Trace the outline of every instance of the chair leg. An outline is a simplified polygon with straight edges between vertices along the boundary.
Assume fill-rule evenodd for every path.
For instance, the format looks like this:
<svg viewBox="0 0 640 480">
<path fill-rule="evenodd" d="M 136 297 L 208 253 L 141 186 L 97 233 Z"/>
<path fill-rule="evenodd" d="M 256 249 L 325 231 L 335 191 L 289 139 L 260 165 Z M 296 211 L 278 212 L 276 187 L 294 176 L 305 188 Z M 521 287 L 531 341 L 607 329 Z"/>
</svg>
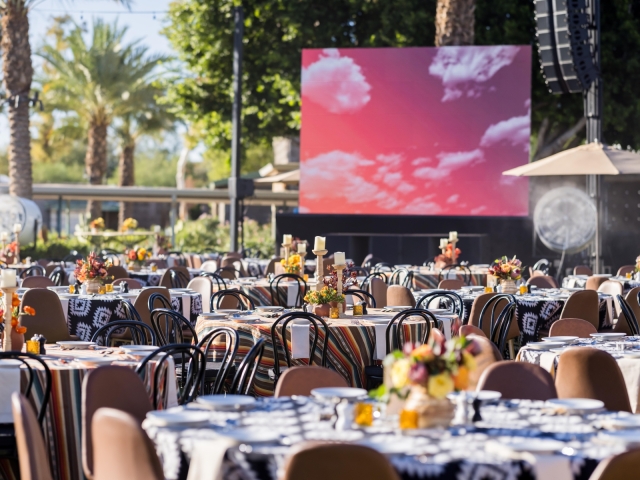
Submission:
<svg viewBox="0 0 640 480">
<path fill-rule="evenodd" d="M 510 359 L 513 360 L 515 359 L 514 340 L 515 339 L 511 339 L 509 340 L 508 341 L 508 347 L 509 351 Z"/>
</svg>

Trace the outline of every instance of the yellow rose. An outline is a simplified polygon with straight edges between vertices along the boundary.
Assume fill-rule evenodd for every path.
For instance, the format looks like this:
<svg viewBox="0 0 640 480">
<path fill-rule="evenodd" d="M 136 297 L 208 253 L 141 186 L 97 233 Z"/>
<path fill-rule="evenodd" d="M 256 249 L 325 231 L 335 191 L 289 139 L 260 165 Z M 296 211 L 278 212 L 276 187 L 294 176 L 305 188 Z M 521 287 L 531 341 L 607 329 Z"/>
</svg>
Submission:
<svg viewBox="0 0 640 480">
<path fill-rule="evenodd" d="M 465 352 L 462 354 L 464 366 L 470 371 L 476 370 L 477 364 L 474 356 L 467 352 Z"/>
<path fill-rule="evenodd" d="M 390 376 L 393 387 L 400 389 L 404 387 L 408 384 L 408 376 L 410 369 L 410 362 L 406 359 L 399 359 L 392 365 L 391 370 Z"/>
<path fill-rule="evenodd" d="M 144 257 L 146 254 L 146 249 L 142 248 L 139 250 L 139 254 L 140 252 Z"/>
<path fill-rule="evenodd" d="M 145 255 L 141 252 L 139 251 L 137 255 L 137 257 L 139 261 L 143 261 L 145 259 Z"/>
<path fill-rule="evenodd" d="M 501 267 L 501 271 L 504 273 L 509 273 L 511 268 L 510 265 L 506 264 L 503 264 Z"/>
<path fill-rule="evenodd" d="M 454 389 L 454 383 L 451 377 L 448 373 L 444 373 L 429 377 L 427 386 L 429 395 L 437 399 L 445 398 L 447 394 L 451 393 Z"/>
</svg>

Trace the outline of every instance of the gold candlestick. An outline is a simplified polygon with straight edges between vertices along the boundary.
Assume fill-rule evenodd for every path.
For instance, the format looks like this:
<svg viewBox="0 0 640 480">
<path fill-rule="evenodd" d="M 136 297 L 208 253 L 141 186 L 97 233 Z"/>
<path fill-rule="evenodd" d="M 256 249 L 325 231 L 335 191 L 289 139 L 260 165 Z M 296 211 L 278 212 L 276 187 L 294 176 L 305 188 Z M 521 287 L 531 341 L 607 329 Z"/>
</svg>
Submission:
<svg viewBox="0 0 640 480">
<path fill-rule="evenodd" d="M 338 295 L 342 295 L 343 293 L 342 270 L 346 269 L 346 265 L 338 265 L 334 264 L 333 267 L 336 270 L 337 274 L 337 285 L 336 283 L 337 291 Z M 340 318 L 343 318 L 344 316 L 342 312 L 342 307 L 343 306 L 339 305 Z"/>
<path fill-rule="evenodd" d="M 11 331 L 12 327 L 11 323 L 13 306 L 12 308 L 13 293 L 17 291 L 17 286 L 15 287 L 0 287 L 0 289 L 4 295 L 4 332 L 3 351 L 7 352 L 12 350 L 11 339 Z"/>
<path fill-rule="evenodd" d="M 320 291 L 323 286 L 323 277 L 324 279 L 323 270 L 324 269 L 323 262 L 323 258 L 329 251 L 325 249 L 323 250 L 313 250 L 312 253 L 317 256 L 316 263 L 316 270 L 315 275 L 316 287 L 316 291 Z"/>
</svg>

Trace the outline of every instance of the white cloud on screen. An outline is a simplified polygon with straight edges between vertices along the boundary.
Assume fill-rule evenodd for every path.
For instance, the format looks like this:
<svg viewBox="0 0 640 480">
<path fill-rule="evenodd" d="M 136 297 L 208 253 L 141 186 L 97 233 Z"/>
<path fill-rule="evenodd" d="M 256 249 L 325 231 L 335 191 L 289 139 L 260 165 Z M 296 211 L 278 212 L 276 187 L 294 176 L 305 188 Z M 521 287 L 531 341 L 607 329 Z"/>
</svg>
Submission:
<svg viewBox="0 0 640 480">
<path fill-rule="evenodd" d="M 490 125 L 482 137 L 480 144 L 483 147 L 489 147 L 504 142 L 509 143 L 513 146 L 521 146 L 528 153 L 530 144 L 530 115 L 528 112 L 526 115 L 512 118 Z"/>
<path fill-rule="evenodd" d="M 476 149 L 472 151 L 462 152 L 443 152 L 437 155 L 439 161 L 437 167 L 425 167 L 417 168 L 414 172 L 415 177 L 426 180 L 440 180 L 446 178 L 454 171 L 458 169 L 480 163 L 484 161 L 484 152 L 480 149 Z"/>
<path fill-rule="evenodd" d="M 322 54 L 318 60 L 302 70 L 302 95 L 333 113 L 337 114 L 346 113 L 353 113 L 363 108 L 371 98 L 369 94 L 371 87 L 363 74 L 360 66 L 356 64 L 352 58 L 340 55 L 338 49 L 324 49 Z"/>
<path fill-rule="evenodd" d="M 470 212 L 471 215 L 475 215 L 487 210 L 487 207 L 485 206 L 479 206 L 479 207 L 472 209 Z"/>
<path fill-rule="evenodd" d="M 491 47 L 444 47 L 439 49 L 429 68 L 429 73 L 441 79 L 444 89 L 444 95 L 441 102 L 453 101 L 463 96 L 475 98 L 481 95 L 484 88 L 481 84 L 492 78 L 500 69 L 511 64 L 519 50 L 518 46 L 495 46 Z"/>
<path fill-rule="evenodd" d="M 446 201 L 446 203 L 452 204 L 457 202 L 459 200 L 460 196 L 459 194 L 453 194 L 455 195 L 451 195 Z"/>
</svg>

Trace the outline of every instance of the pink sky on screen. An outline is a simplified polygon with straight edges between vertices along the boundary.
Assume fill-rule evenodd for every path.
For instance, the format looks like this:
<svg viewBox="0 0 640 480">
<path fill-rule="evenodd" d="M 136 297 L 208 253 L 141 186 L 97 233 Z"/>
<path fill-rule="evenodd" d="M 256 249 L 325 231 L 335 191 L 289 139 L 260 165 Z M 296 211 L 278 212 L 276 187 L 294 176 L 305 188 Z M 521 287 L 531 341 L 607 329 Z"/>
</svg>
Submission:
<svg viewBox="0 0 640 480">
<path fill-rule="evenodd" d="M 301 213 L 445 215 L 528 216 L 528 179 L 502 176 L 501 171 L 528 163 L 529 154 L 531 70 L 531 50 L 529 46 L 472 46 L 466 47 L 422 48 L 303 49 L 300 209 Z"/>
</svg>

